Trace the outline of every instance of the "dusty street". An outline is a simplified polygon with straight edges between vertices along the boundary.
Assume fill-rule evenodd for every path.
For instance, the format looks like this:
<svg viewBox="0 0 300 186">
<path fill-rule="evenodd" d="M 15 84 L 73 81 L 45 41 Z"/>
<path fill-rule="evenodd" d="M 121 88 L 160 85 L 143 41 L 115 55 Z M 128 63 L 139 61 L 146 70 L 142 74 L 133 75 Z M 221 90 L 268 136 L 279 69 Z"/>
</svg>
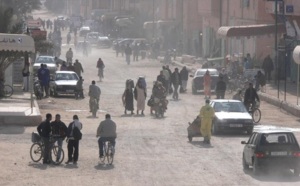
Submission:
<svg viewBox="0 0 300 186">
<path fill-rule="evenodd" d="M 252 172 L 244 172 L 242 166 L 242 154 L 243 146 L 240 141 L 247 140 L 249 136 L 238 134 L 226 134 L 212 137 L 212 146 L 203 145 L 202 138 L 194 138 L 192 143 L 188 142 L 186 129 L 189 121 L 192 121 L 199 112 L 200 108 L 204 103 L 204 95 L 191 95 L 191 81 L 189 81 L 187 94 L 179 94 L 179 101 L 173 101 L 169 95 L 170 102 L 164 119 L 157 119 L 149 114 L 149 107 L 146 108 L 145 117 L 123 115 L 124 111 L 122 104 L 121 97 L 125 88 L 125 80 L 130 78 L 136 81 L 139 76 L 146 76 L 148 97 L 150 97 L 153 82 L 156 78 L 162 65 L 156 61 L 146 60 L 132 63 L 128 66 L 122 57 L 116 58 L 112 49 L 94 49 L 92 55 L 87 58 L 75 53 L 75 59 L 79 59 L 84 68 L 83 78 L 86 98 L 82 100 L 76 100 L 71 96 L 65 96 L 57 98 L 50 98 L 39 101 L 40 110 L 44 119 L 45 113 L 60 113 L 64 122 L 69 124 L 73 115 L 77 114 L 83 125 L 83 138 L 80 142 L 78 166 L 72 165 L 49 166 L 38 163 L 33 163 L 30 158 L 29 151 L 31 144 L 31 132 L 36 131 L 36 127 L 0 127 L 0 157 L 1 161 L 0 180 L 0 185 L 84 185 L 88 186 L 95 185 L 216 185 L 300 185 L 300 177 L 295 178 L 290 171 L 275 172 L 257 177 L 252 175 Z M 110 166 L 99 164 L 98 155 L 98 147 L 96 135 L 96 129 L 106 113 L 110 113 L 117 124 L 117 130 L 118 134 L 114 164 Z M 292 128 L 300 142 L 299 118 L 292 116 L 269 104 L 261 102 L 262 118 L 260 127 L 283 127 Z M 96 62 L 100 56 L 106 65 L 104 72 L 105 78 L 103 82 L 97 82 L 101 89 L 100 111 L 98 113 L 98 118 L 92 118 L 89 112 L 87 90 L 92 80 L 98 80 Z M 61 57 L 64 58 L 66 50 L 71 46 L 64 45 Z M 64 142 L 65 155 L 67 154 L 66 143 Z M 175 67 L 171 66 L 172 72 Z"/>
</svg>

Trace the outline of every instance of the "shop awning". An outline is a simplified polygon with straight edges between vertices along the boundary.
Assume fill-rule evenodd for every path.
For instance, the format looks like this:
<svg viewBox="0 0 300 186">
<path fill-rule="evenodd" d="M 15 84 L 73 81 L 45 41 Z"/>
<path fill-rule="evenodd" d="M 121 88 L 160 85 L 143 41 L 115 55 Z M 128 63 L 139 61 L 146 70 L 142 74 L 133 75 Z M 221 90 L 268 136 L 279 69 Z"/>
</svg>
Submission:
<svg viewBox="0 0 300 186">
<path fill-rule="evenodd" d="M 33 38 L 30 36 L 22 34 L 6 34 L 0 33 L 0 51 L 15 51 L 26 52 L 30 52 L 34 53 L 35 51 L 35 44 Z"/>
<path fill-rule="evenodd" d="M 224 26 L 219 28 L 217 34 L 221 37 L 243 37 L 258 36 L 271 34 L 275 33 L 275 25 L 273 24 L 260 24 L 258 25 L 254 25 L 234 26 Z M 284 24 L 278 24 L 278 33 L 284 33 L 286 32 L 286 28 Z"/>
</svg>

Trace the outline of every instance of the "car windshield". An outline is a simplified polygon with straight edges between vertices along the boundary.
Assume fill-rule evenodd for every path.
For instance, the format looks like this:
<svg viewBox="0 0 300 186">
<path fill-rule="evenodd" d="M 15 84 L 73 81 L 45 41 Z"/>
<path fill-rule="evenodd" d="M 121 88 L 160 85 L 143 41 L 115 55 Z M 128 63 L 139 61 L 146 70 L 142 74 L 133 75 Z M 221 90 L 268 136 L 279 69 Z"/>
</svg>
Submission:
<svg viewBox="0 0 300 186">
<path fill-rule="evenodd" d="M 56 73 L 55 79 L 56 81 L 63 80 L 78 80 L 78 78 L 76 74 L 74 73 L 58 73 L 57 75 Z"/>
<path fill-rule="evenodd" d="M 54 58 L 50 57 L 38 57 L 36 61 L 36 63 L 40 63 L 51 64 L 55 63 Z"/>
<path fill-rule="evenodd" d="M 268 145 L 289 144 L 293 144 L 295 143 L 294 139 L 292 135 L 288 133 L 273 133 L 269 134 L 264 134 L 261 136 L 260 145 L 266 146 Z"/>
<path fill-rule="evenodd" d="M 206 70 L 200 70 L 196 72 L 196 76 L 204 76 L 204 75 L 206 72 Z M 212 75 L 218 75 L 219 74 L 217 70 L 209 70 L 209 74 Z"/>
<path fill-rule="evenodd" d="M 247 112 L 247 111 L 243 103 L 241 102 L 216 102 L 214 105 L 215 112 Z"/>
</svg>

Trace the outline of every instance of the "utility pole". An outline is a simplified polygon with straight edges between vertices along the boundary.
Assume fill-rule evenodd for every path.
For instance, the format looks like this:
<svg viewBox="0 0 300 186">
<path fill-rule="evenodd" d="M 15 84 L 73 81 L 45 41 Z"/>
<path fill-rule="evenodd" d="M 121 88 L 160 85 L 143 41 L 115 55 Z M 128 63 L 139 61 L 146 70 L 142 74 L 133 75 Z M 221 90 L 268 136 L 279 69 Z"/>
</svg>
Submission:
<svg viewBox="0 0 300 186">
<path fill-rule="evenodd" d="M 277 37 L 278 33 L 278 0 L 275 0 L 275 63 L 277 66 L 277 84 L 278 92 L 277 97 L 279 100 L 279 93 L 280 89 L 279 91 L 280 85 L 280 75 L 279 77 L 280 71 L 279 67 L 278 54 L 278 41 Z"/>
<path fill-rule="evenodd" d="M 153 31 L 152 29 L 153 33 L 152 34 L 154 40 L 155 36 L 155 0 L 153 0 Z"/>
</svg>

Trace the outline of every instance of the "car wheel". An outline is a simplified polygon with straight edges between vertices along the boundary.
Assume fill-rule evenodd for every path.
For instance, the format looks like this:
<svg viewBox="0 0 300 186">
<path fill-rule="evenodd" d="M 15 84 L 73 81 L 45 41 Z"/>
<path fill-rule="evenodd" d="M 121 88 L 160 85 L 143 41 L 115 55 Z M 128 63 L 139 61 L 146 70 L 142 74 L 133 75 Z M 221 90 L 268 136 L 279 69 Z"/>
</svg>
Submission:
<svg viewBox="0 0 300 186">
<path fill-rule="evenodd" d="M 249 170 L 249 166 L 246 162 L 244 155 L 243 156 L 242 162 L 243 164 L 243 169 L 245 170 Z"/>
<path fill-rule="evenodd" d="M 297 176 L 298 177 L 300 173 L 300 169 L 299 168 L 295 168 L 294 171 L 294 176 Z"/>
<path fill-rule="evenodd" d="M 197 90 L 193 87 L 192 88 L 192 94 L 196 95 L 197 94 Z"/>
<path fill-rule="evenodd" d="M 261 171 L 258 165 L 257 159 L 254 158 L 253 163 L 253 170 L 252 170 L 254 175 L 256 175 L 256 176 L 260 174 Z"/>
<path fill-rule="evenodd" d="M 56 90 L 53 90 L 53 96 L 56 97 L 58 96 L 58 92 L 57 94 Z"/>
<path fill-rule="evenodd" d="M 214 123 L 213 122 L 212 127 L 211 131 L 212 129 L 212 134 L 215 135 L 219 134 L 219 130 L 216 124 Z"/>
</svg>

